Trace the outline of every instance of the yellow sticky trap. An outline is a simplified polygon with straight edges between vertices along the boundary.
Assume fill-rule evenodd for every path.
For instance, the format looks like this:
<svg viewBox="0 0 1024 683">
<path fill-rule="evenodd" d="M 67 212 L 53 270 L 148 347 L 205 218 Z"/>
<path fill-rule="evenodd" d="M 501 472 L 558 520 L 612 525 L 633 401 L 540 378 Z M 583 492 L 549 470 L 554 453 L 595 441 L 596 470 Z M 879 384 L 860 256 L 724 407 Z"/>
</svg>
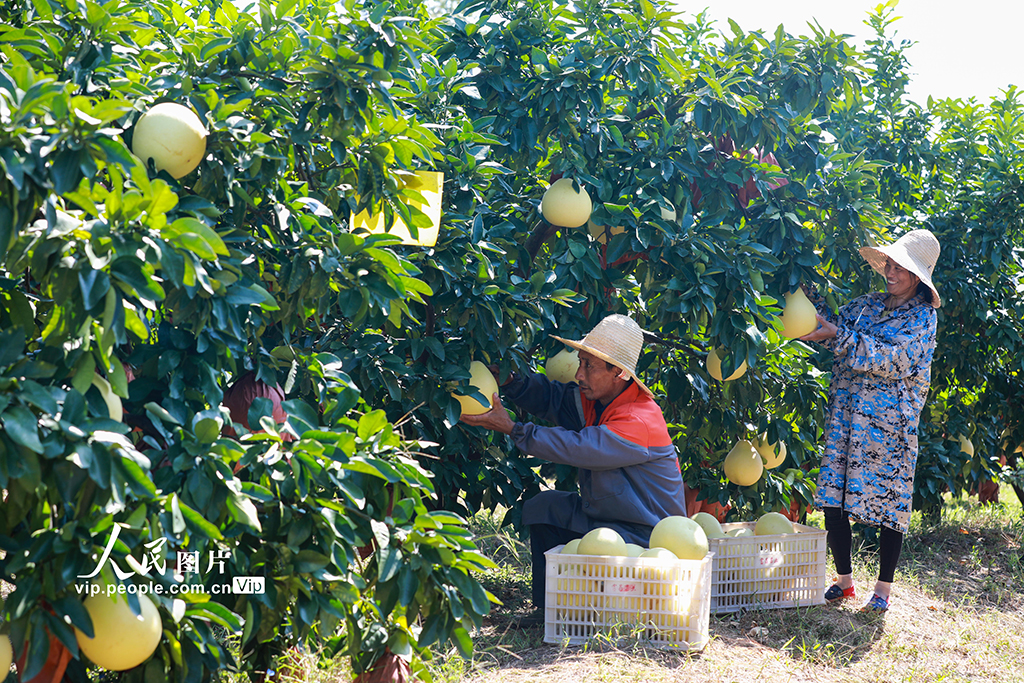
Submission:
<svg viewBox="0 0 1024 683">
<path fill-rule="evenodd" d="M 414 245 L 431 247 L 435 245 L 438 237 L 441 220 L 441 193 L 444 177 L 443 172 L 417 171 L 414 177 L 406 181 L 405 187 L 419 192 L 427 203 L 423 204 L 414 200 L 409 200 L 409 204 L 415 207 L 427 215 L 432 223 L 429 227 L 421 227 L 418 231 L 418 238 L 413 238 L 404 222 L 396 214 L 394 224 L 389 234 L 400 237 L 404 245 Z M 368 215 L 368 211 L 365 210 L 351 217 L 352 231 L 365 230 L 374 234 L 382 234 L 386 233 L 383 214 Z"/>
</svg>

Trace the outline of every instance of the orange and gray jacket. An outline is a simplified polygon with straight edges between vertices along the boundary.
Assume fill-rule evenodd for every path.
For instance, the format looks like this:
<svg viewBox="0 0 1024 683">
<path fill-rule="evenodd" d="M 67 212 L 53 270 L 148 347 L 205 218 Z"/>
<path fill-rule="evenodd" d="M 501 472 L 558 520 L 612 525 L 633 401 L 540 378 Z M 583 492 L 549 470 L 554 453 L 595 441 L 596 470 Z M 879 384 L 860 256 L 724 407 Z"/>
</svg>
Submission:
<svg viewBox="0 0 1024 683">
<path fill-rule="evenodd" d="M 547 427 L 528 422 L 516 422 L 511 435 L 516 446 L 523 452 L 551 462 L 579 467 L 579 486 L 584 514 L 591 519 L 652 527 L 666 516 L 686 514 L 683 486 L 677 455 L 660 407 L 633 382 L 606 407 L 584 397 L 576 383 L 565 384 L 548 380 L 544 375 L 534 374 L 529 377 L 515 380 L 504 387 L 503 392 L 516 406 L 556 426 Z"/>
</svg>

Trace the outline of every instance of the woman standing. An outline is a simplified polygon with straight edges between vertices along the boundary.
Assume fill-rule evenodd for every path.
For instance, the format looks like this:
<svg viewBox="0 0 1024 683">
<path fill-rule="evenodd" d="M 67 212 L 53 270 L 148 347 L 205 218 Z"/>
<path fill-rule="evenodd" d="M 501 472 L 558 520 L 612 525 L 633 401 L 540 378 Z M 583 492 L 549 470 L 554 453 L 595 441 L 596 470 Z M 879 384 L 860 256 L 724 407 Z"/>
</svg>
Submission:
<svg viewBox="0 0 1024 683">
<path fill-rule="evenodd" d="M 852 576 L 850 518 L 880 528 L 880 568 L 874 592 L 861 611 L 882 612 L 888 608 L 894 574 L 909 522 L 918 449 L 918 422 L 930 382 L 930 370 L 936 339 L 936 310 L 942 302 L 931 278 L 940 250 L 937 239 L 928 230 L 913 230 L 888 246 L 860 248 L 860 253 L 872 268 L 885 276 L 886 292 L 864 295 L 841 307 L 837 316 L 828 312 L 818 315 L 819 328 L 801 339 L 822 343 L 834 352 L 828 411 L 825 452 L 822 459 L 815 502 L 823 510 L 828 542 L 839 578 L 825 593 L 827 603 L 856 597 Z"/>
</svg>

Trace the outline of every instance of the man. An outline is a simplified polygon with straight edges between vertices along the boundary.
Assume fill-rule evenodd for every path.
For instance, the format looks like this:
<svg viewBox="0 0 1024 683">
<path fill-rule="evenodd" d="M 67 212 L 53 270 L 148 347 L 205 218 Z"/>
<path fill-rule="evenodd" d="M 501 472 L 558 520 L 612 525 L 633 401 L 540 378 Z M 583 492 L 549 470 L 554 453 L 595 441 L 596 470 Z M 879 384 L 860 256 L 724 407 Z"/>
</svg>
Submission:
<svg viewBox="0 0 1024 683">
<path fill-rule="evenodd" d="M 579 351 L 580 365 L 573 384 L 556 383 L 537 373 L 505 383 L 505 395 L 520 408 L 558 426 L 544 427 L 528 422 L 513 422 L 495 393 L 492 410 L 477 416 L 463 415 L 462 422 L 511 435 L 518 449 L 541 459 L 579 467 L 579 493 L 546 491 L 525 502 L 522 520 L 530 528 L 533 563 L 533 602 L 537 608 L 544 608 L 545 551 L 598 527 L 614 528 L 627 541 L 647 547 L 653 526 L 668 515 L 686 515 L 683 485 L 676 452 L 661 411 L 648 388 L 637 378 L 635 373 L 644 334 L 636 322 L 624 315 L 608 315 L 580 342 L 553 337 Z"/>
</svg>

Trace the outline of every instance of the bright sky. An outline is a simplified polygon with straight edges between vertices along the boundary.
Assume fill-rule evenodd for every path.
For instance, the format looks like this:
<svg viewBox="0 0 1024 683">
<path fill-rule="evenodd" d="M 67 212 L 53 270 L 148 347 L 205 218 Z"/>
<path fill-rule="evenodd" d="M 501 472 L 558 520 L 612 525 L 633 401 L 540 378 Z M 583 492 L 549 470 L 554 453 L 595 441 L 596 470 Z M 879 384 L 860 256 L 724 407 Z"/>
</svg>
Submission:
<svg viewBox="0 0 1024 683">
<path fill-rule="evenodd" d="M 1020 35 L 1024 20 L 1024 0 L 971 0 L 955 3 L 948 0 L 900 0 L 895 13 L 903 18 L 889 27 L 898 41 L 907 39 L 915 43 L 906 53 L 912 80 L 908 89 L 911 99 L 924 104 L 928 96 L 968 98 L 972 96 L 984 104 L 1012 84 L 1024 89 L 1024 45 Z M 864 22 L 870 9 L 881 3 L 876 0 L 675 0 L 676 6 L 686 13 L 695 13 L 706 7 L 720 31 L 729 32 L 727 18 L 732 18 L 745 30 L 763 30 L 771 32 L 781 23 L 791 35 L 810 35 L 808 23 L 815 19 L 825 29 L 855 35 L 853 41 L 861 47 L 873 32 Z"/>
</svg>

